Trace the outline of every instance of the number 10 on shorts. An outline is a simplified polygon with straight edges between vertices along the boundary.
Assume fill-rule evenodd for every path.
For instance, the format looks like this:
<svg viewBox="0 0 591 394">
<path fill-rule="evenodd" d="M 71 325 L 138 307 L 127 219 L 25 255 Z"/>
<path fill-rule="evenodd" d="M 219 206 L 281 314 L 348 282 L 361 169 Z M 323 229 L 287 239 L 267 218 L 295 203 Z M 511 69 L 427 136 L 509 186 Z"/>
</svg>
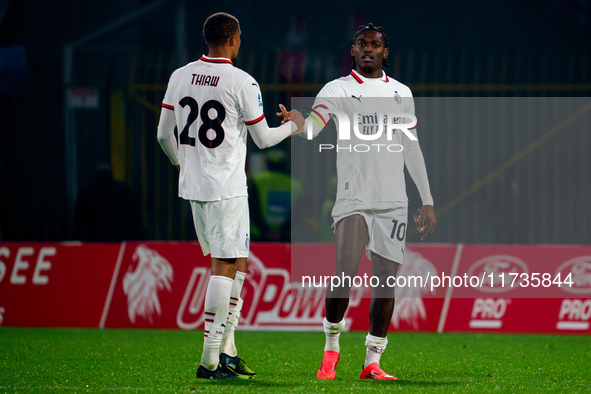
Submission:
<svg viewBox="0 0 591 394">
<path fill-rule="evenodd" d="M 406 227 L 406 223 L 402 222 L 399 226 L 399 221 L 397 220 L 392 220 L 393 226 L 392 231 L 390 237 L 393 240 L 396 235 L 396 239 L 402 242 L 405 238 Z"/>
</svg>

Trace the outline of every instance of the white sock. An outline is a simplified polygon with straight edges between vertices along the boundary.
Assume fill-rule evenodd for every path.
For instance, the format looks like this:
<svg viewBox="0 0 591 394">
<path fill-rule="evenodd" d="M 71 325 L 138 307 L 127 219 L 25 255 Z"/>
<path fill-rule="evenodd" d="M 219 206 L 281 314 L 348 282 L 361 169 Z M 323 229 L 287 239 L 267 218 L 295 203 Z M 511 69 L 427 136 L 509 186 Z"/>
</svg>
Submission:
<svg viewBox="0 0 591 394">
<path fill-rule="evenodd" d="M 235 345 L 234 332 L 239 322 L 243 301 L 240 297 L 241 292 L 246 275 L 246 272 L 236 271 L 231 292 L 226 327 L 222 340 L 220 353 L 225 353 L 232 357 L 237 356 L 237 350 Z"/>
<path fill-rule="evenodd" d="M 224 276 L 212 275 L 209 280 L 204 303 L 205 323 L 204 340 L 203 351 L 201 359 L 201 364 L 210 370 L 215 370 L 219 363 L 219 350 L 225 326 L 233 280 Z"/>
<path fill-rule="evenodd" d="M 387 345 L 388 341 L 386 337 L 377 337 L 372 335 L 368 333 L 366 337 L 365 346 L 367 347 L 364 368 L 375 362 L 379 364 L 381 355 L 384 352 Z"/>
<path fill-rule="evenodd" d="M 331 323 L 324 317 L 323 322 L 324 331 L 326 335 L 326 341 L 324 350 L 325 352 L 330 350 L 338 353 L 340 352 L 339 339 L 341 331 L 345 328 L 345 322 L 344 318 L 340 323 Z"/>
</svg>

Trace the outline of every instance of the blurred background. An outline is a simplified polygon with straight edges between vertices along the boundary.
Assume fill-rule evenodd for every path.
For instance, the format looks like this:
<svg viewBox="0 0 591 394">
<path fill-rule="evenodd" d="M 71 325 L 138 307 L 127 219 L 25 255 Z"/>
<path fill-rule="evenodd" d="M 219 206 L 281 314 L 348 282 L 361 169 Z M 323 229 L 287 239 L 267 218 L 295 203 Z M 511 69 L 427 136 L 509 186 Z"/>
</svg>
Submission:
<svg viewBox="0 0 591 394">
<path fill-rule="evenodd" d="M 383 26 L 390 40 L 389 75 L 410 86 L 415 97 L 589 97 L 591 90 L 591 7 L 586 0 L 561 0 L 472 2 L 468 0 L 364 3 L 301 1 L 287 4 L 265 1 L 242 2 L 174 0 L 95 0 L 85 1 L 0 0 L 0 240 L 41 241 L 73 240 L 118 241 L 123 239 L 194 240 L 195 236 L 189 205 L 177 197 L 178 174 L 155 141 L 161 101 L 171 72 L 207 52 L 200 29 L 208 15 L 222 10 L 240 19 L 243 46 L 234 65 L 250 73 L 261 85 L 266 116 L 271 127 L 280 124 L 273 115 L 279 103 L 290 104 L 291 97 L 315 95 L 326 82 L 351 72 L 349 49 L 356 26 L 370 22 Z M 442 137 L 432 139 L 427 128 L 419 131 L 440 223 L 433 241 L 483 243 L 590 243 L 591 158 L 588 122 L 575 137 L 559 138 L 548 128 L 515 141 L 512 130 L 498 130 L 497 155 L 490 156 L 491 146 L 462 135 L 454 137 L 466 143 L 447 144 Z M 292 195 L 312 213 L 300 223 L 313 235 L 324 231 L 322 206 L 334 191 L 334 182 L 320 170 L 312 191 L 279 174 L 289 174 L 291 158 L 290 140 L 269 151 L 259 151 L 249 138 L 248 168 L 254 241 L 288 241 L 290 224 L 284 206 L 297 203 L 276 192 L 274 201 L 268 193 L 273 186 L 283 192 L 290 184 Z M 410 211 L 420 203 L 414 186 L 409 182 Z M 496 221 L 492 231 L 478 231 L 484 222 Z M 475 201 L 485 201 L 489 212 L 486 216 Z M 544 202 L 528 209 L 534 198 Z M 473 130 L 474 135 L 484 135 L 488 130 Z M 489 158 L 484 164 L 479 161 L 485 154 Z M 335 166 L 331 158 L 323 166 Z M 418 240 L 409 232 L 409 242 Z"/>
</svg>

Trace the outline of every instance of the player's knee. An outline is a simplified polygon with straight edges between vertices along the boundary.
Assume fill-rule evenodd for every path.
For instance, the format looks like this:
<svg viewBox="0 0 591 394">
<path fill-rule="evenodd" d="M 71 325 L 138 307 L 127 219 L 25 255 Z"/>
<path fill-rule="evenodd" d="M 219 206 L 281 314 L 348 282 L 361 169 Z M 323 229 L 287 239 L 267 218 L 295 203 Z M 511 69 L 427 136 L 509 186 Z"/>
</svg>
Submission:
<svg viewBox="0 0 591 394">
<path fill-rule="evenodd" d="M 372 252 L 371 258 L 372 264 L 372 275 L 375 276 L 386 278 L 389 276 L 396 276 L 400 263 L 390 260 L 382 256 Z"/>
<path fill-rule="evenodd" d="M 336 286 L 328 286 L 326 292 L 326 297 L 336 299 L 349 298 L 350 294 L 351 287 L 346 285 L 340 284 Z"/>
</svg>

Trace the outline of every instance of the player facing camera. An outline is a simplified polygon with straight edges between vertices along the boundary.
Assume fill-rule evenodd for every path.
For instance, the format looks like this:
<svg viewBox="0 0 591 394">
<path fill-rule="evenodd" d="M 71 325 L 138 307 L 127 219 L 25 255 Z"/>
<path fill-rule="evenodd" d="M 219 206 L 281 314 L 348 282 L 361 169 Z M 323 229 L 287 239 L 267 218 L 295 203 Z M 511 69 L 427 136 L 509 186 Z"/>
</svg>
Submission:
<svg viewBox="0 0 591 394">
<path fill-rule="evenodd" d="M 383 28 L 369 23 L 358 28 L 353 36 L 351 73 L 326 84 L 317 95 L 306 123 L 308 139 L 316 137 L 326 126 L 330 118 L 334 118 L 338 137 L 336 146 L 337 190 L 334 207 L 331 213 L 335 238 L 335 278 L 353 278 L 357 275 L 363 251 L 371 262 L 371 276 L 383 283 L 396 278 L 399 266 L 404 263 L 405 245 L 408 215 L 408 198 L 406 192 L 404 172 L 406 167 L 418 190 L 423 204 L 419 217 L 424 231 L 421 240 L 434 232 L 436 221 L 426 168 L 417 133 L 414 102 L 411 89 L 387 75 L 382 68 L 389 66 L 386 60 L 389 54 L 388 39 Z M 370 327 L 366 340 L 366 359 L 360 375 L 360 379 L 397 380 L 380 368 L 379 362 L 388 342 L 387 335 L 395 304 L 395 287 L 379 286 L 373 288 L 369 309 Z M 349 303 L 351 286 L 346 280 L 338 286 L 327 288 L 325 302 L 326 315 L 323 324 L 326 339 L 322 363 L 317 372 L 317 379 L 335 379 L 340 356 L 339 337 L 345 326 L 345 316 Z M 351 132 L 348 119 L 352 123 Z"/>
<path fill-rule="evenodd" d="M 351 55 L 353 58 L 352 69 L 358 68 L 366 74 L 376 74 L 377 77 L 381 76 L 381 71 L 382 67 L 390 67 L 386 60 L 389 54 L 388 43 L 388 39 L 382 27 L 377 27 L 370 23 L 358 28 L 353 37 L 353 44 L 351 48 Z"/>
</svg>

